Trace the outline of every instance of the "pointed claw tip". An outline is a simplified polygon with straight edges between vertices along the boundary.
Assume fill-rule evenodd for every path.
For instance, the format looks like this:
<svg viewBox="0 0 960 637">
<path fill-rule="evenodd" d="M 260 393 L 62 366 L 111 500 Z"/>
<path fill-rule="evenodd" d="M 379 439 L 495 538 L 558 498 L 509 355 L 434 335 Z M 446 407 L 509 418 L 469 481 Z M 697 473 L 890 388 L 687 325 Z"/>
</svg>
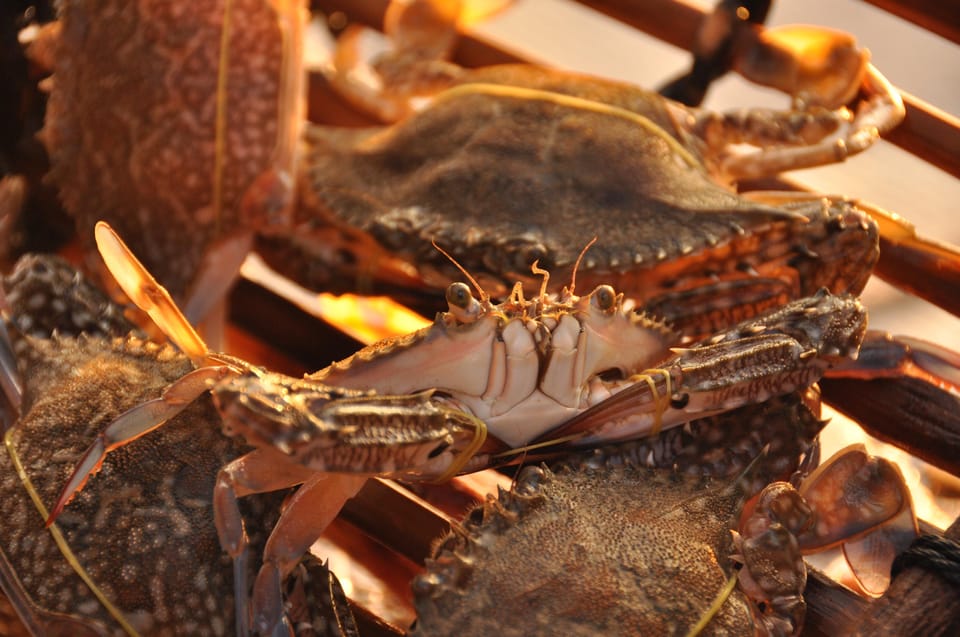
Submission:
<svg viewBox="0 0 960 637">
<path fill-rule="evenodd" d="M 45 521 L 45 528 L 49 529 L 56 521 L 63 509 L 65 503 L 58 503 L 51 511 Z"/>
</svg>

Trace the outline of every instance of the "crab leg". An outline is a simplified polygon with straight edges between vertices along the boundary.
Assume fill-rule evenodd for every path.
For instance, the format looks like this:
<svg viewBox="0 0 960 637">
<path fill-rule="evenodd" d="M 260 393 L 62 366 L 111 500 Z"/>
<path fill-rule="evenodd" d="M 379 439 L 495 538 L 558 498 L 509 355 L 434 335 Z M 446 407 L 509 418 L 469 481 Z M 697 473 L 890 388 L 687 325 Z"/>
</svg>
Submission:
<svg viewBox="0 0 960 637">
<path fill-rule="evenodd" d="M 865 448 L 858 444 L 840 451 L 803 481 L 799 491 L 816 513 L 816 523 L 797 535 L 800 546 L 805 552 L 813 552 L 841 544 L 848 563 L 861 586 L 870 594 L 880 595 L 889 586 L 891 565 L 896 556 L 907 548 L 918 535 L 918 528 L 909 490 L 897 465 L 884 458 L 868 455 Z"/>
<path fill-rule="evenodd" d="M 753 511 L 742 526 L 738 543 L 746 565 L 740 576 L 747 586 L 752 586 L 752 576 L 764 570 L 763 564 L 784 545 L 775 536 L 785 527 L 795 539 L 796 555 L 817 552 L 840 544 L 857 579 L 868 592 L 880 594 L 889 583 L 890 567 L 895 556 L 910 544 L 918 532 L 909 491 L 897 466 L 884 458 L 868 455 L 862 444 L 854 444 L 840 451 L 802 480 L 799 490 L 784 482 L 773 483 L 764 489 Z M 802 595 L 802 586 L 792 594 Z"/>
<path fill-rule="evenodd" d="M 785 171 L 842 162 L 872 146 L 879 138 L 881 132 L 891 129 L 902 120 L 905 112 L 900 96 L 872 65 L 868 65 L 867 77 L 878 91 L 890 90 L 886 95 L 848 121 L 843 112 L 816 110 L 809 113 L 785 113 L 781 111 L 752 111 L 720 115 L 722 119 L 731 121 L 749 120 L 754 128 L 761 128 L 766 134 L 756 140 L 762 147 L 758 150 L 730 155 L 720 162 L 719 172 L 732 182 L 756 178 Z M 820 142 L 798 146 L 772 145 L 768 142 L 776 141 L 780 144 L 798 144 L 818 132 L 822 133 Z M 698 125 L 708 130 L 721 128 L 714 119 L 714 115 L 708 113 L 701 116 L 706 120 Z M 842 126 L 848 129 L 836 136 L 827 136 L 829 129 Z M 782 131 L 778 139 L 774 139 L 774 131 Z M 707 142 L 712 144 L 711 138 L 707 136 Z"/>
<path fill-rule="evenodd" d="M 174 302 L 168 291 L 148 271 L 107 223 L 100 220 L 95 226 L 95 239 L 100 253 L 108 270 L 126 295 L 158 325 L 171 340 L 196 362 L 202 362 L 209 351 L 205 343 Z"/>
<path fill-rule="evenodd" d="M 275 491 L 297 485 L 311 478 L 312 472 L 301 465 L 286 462 L 272 449 L 262 448 L 253 451 L 235 460 L 220 470 L 214 492 L 214 518 L 221 546 L 234 561 L 234 582 L 236 610 L 237 635 L 249 634 L 249 623 L 247 567 L 249 541 L 237 500 L 245 495 Z"/>
<path fill-rule="evenodd" d="M 863 445 L 854 444 L 838 452 L 803 480 L 799 492 L 816 513 L 818 523 L 797 529 L 800 547 L 805 551 L 822 550 L 862 536 L 878 526 L 898 517 L 901 512 L 912 507 L 910 496 L 897 466 L 884 458 L 868 455 Z"/>
<path fill-rule="evenodd" d="M 272 626 L 275 632 L 282 627 L 283 607 L 280 595 L 282 579 L 290 572 L 319 536 L 319 531 L 327 527 L 337 515 L 345 502 L 356 494 L 366 481 L 367 476 L 344 474 L 315 474 L 308 482 L 301 486 L 288 502 L 283 514 L 271 534 L 264 552 L 264 562 L 255 582 L 252 603 L 253 616 L 252 625 L 258 634 L 268 634 Z"/>
<path fill-rule="evenodd" d="M 746 31 L 748 43 L 741 43 L 734 59 L 734 69 L 751 81 L 778 89 L 792 95 L 804 113 L 770 113 L 759 128 L 771 130 L 781 129 L 785 136 L 778 143 L 796 143 L 795 134 L 798 120 L 801 130 L 809 128 L 802 118 L 838 125 L 847 123 L 850 118 L 846 106 L 861 90 L 868 98 L 849 123 L 846 131 L 836 138 L 827 138 L 804 147 L 790 148 L 779 146 L 770 147 L 769 140 L 758 139 L 755 143 L 762 148 L 758 151 L 726 157 L 721 163 L 721 171 L 733 181 L 762 176 L 797 168 L 840 162 L 868 148 L 876 142 L 880 135 L 892 129 L 904 119 L 905 109 L 899 93 L 869 62 L 869 52 L 859 48 L 850 34 L 818 27 L 792 25 Z M 710 137 L 704 136 L 708 144 L 714 145 Z"/>
<path fill-rule="evenodd" d="M 446 61 L 455 45 L 459 26 L 479 21 L 508 4 L 508 0 L 491 0 L 467 3 L 460 0 L 409 0 L 390 2 L 384 16 L 384 32 L 389 41 L 386 47 L 366 46 L 383 39 L 381 33 L 353 23 L 339 36 L 327 70 L 329 81 L 339 92 L 356 106 L 386 122 L 397 121 L 417 109 L 413 98 L 432 95 L 454 84 L 458 75 L 459 68 Z"/>
<path fill-rule="evenodd" d="M 51 525 L 74 496 L 81 491 L 89 478 L 98 471 L 108 452 L 125 445 L 154 430 L 178 414 L 208 389 L 208 383 L 219 380 L 233 370 L 225 366 L 213 366 L 196 369 L 165 388 L 160 397 L 132 408 L 120 416 L 102 431 L 86 451 L 75 467 L 71 476 L 63 488 L 46 522 L 47 526 Z"/>
<path fill-rule="evenodd" d="M 219 474 L 214 495 L 214 517 L 221 545 L 234 561 L 234 582 L 237 605 L 237 633 L 247 635 L 250 616 L 247 606 L 248 590 L 246 571 L 248 539 L 238 504 L 238 498 L 251 494 L 274 491 L 302 484 L 286 505 L 277 524 L 271 532 L 264 553 L 264 560 L 254 588 L 252 624 L 257 634 L 266 634 L 282 625 L 281 581 L 342 508 L 344 502 L 358 492 L 367 478 L 366 474 L 318 473 L 302 465 L 288 462 L 279 451 L 269 448 L 262 448 L 249 453 L 225 466 Z"/>
<path fill-rule="evenodd" d="M 733 330 L 687 349 L 675 349 L 677 355 L 657 369 L 633 376 L 619 392 L 534 442 L 564 439 L 579 433 L 583 436 L 576 444 L 623 439 L 651 434 L 661 427 L 672 427 L 689 421 L 806 387 L 816 381 L 830 364 L 849 356 L 856 356 L 866 325 L 866 314 L 859 302 L 851 296 L 835 296 L 823 293 L 792 303 L 764 317 L 742 323 Z"/>
</svg>

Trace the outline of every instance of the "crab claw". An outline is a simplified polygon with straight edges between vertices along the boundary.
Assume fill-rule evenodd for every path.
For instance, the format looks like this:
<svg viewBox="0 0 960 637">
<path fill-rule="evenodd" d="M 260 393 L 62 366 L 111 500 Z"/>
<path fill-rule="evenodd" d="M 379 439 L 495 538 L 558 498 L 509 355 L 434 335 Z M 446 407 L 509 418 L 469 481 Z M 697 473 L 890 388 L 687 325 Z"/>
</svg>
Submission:
<svg viewBox="0 0 960 637">
<path fill-rule="evenodd" d="M 744 47 L 734 61 L 734 70 L 755 83 L 775 88 L 793 96 L 805 105 L 836 109 L 850 102 L 855 96 L 867 71 L 869 52 L 858 47 L 855 39 L 850 33 L 806 25 L 788 25 L 754 30 L 756 40 Z"/>
<path fill-rule="evenodd" d="M 251 444 L 275 447 L 298 463 L 316 471 L 358 474 L 384 474 L 401 473 L 406 476 L 443 480 L 457 474 L 480 448 L 486 439 L 486 426 L 482 421 L 441 401 L 430 391 L 406 395 L 379 395 L 374 392 L 331 387 L 310 378 L 298 379 L 275 373 L 252 372 L 233 377 L 212 387 L 214 401 L 223 418 L 225 431 L 230 435 L 242 435 Z"/>
<path fill-rule="evenodd" d="M 791 303 L 772 313 L 741 323 L 733 329 L 687 349 L 675 349 L 676 355 L 658 368 L 629 378 L 613 396 L 583 412 L 560 427 L 545 434 L 534 443 L 579 437 L 575 444 L 590 444 L 600 441 L 614 441 L 655 434 L 663 427 L 670 427 L 804 388 L 815 382 L 829 366 L 848 357 L 855 357 L 866 329 L 866 313 L 860 302 L 850 295 L 836 296 L 823 291 L 816 295 Z"/>
</svg>

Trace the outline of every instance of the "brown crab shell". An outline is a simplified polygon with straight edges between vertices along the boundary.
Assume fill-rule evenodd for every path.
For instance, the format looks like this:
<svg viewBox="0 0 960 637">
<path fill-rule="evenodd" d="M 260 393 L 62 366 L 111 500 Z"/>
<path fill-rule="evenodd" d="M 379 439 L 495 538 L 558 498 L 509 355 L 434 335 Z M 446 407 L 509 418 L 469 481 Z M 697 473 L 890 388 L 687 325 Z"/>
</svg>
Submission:
<svg viewBox="0 0 960 637">
<path fill-rule="evenodd" d="M 612 471 L 554 474 L 547 469 L 529 468 L 522 472 L 513 491 L 488 502 L 471 517 L 466 526 L 469 537 L 451 536 L 441 545 L 442 554 L 428 566 L 430 575 L 420 577 L 414 584 L 418 614 L 415 635 L 545 635 L 549 634 L 588 635 L 685 634 L 698 620 L 729 578 L 730 529 L 741 502 L 705 479 L 676 473 L 623 467 Z M 753 635 L 751 611 L 744 598 L 736 594 L 723 606 L 705 634 Z M 455 590 L 458 582 L 469 581 L 469 591 Z"/>
<path fill-rule="evenodd" d="M 50 508 L 83 452 L 106 426 L 126 410 L 160 395 L 162 389 L 194 368 L 190 360 L 170 346 L 143 341 L 138 335 L 110 336 L 131 330 L 121 311 L 63 261 L 49 255 L 22 257 L 14 273 L 4 278 L 13 345 L 24 386 L 19 418 L 10 425 L 6 448 L 0 452 L 0 561 L 8 567 L 0 570 L 3 588 L 38 631 L 46 634 L 101 635 L 127 634 L 60 550 L 15 468 L 11 448 L 43 503 Z M 220 433 L 220 420 L 209 396 L 205 394 L 158 430 L 114 451 L 57 520 L 56 527 L 93 585 L 140 634 L 227 635 L 234 633 L 232 560 L 220 548 L 212 511 L 213 490 L 219 468 L 245 451 L 244 446 Z M 251 521 L 251 540 L 261 545 L 276 513 L 277 496 L 245 498 L 242 506 Z"/>
<path fill-rule="evenodd" d="M 413 582 L 417 620 L 412 636 L 434 635 L 684 635 L 698 622 L 733 573 L 731 529 L 735 529 L 747 495 L 759 492 L 772 476 L 783 477 L 793 472 L 823 424 L 805 404 L 810 397 L 793 395 L 693 423 L 688 431 L 678 427 L 651 439 L 639 440 L 569 458 L 554 467 L 526 467 L 511 490 L 490 497 L 436 547 L 433 559 L 426 560 L 426 571 Z M 754 635 L 754 621 L 749 602 L 737 588 L 701 635 Z"/>
<path fill-rule="evenodd" d="M 57 34 L 52 88 L 42 137 L 51 159 L 50 178 L 58 188 L 65 207 L 76 218 L 79 236 L 85 246 L 92 249 L 94 224 L 103 218 L 116 228 L 155 275 L 178 299 L 186 296 L 207 252 L 219 242 L 272 223 L 282 223 L 293 191 L 284 181 L 292 178 L 303 111 L 299 46 L 304 12 L 295 1 L 212 0 L 163 2 L 74 0 L 63 3 Z"/>
<path fill-rule="evenodd" d="M 715 180 L 693 140 L 673 121 L 667 100 L 636 87 L 564 72 L 509 66 L 472 71 L 468 79 L 482 84 L 463 84 L 437 97 L 427 108 L 385 129 L 308 128 L 300 189 L 302 197 L 291 232 L 259 240 L 257 249 L 273 267 L 313 289 L 329 289 L 390 275 L 383 264 L 399 257 L 422 277 L 424 285 L 440 289 L 461 275 L 431 241 L 450 253 L 493 297 L 504 296 L 518 279 L 534 294 L 541 280 L 529 272 L 534 261 L 551 272 L 550 284 L 557 289 L 569 282 L 574 264 L 587 242 L 598 237 L 580 265 L 577 278 L 582 288 L 608 283 L 644 301 L 688 278 L 719 276 L 746 279 L 744 272 L 756 268 L 768 285 L 789 290 L 784 300 L 812 293 L 824 285 L 835 292 L 859 292 L 876 257 L 876 229 L 862 213 L 841 205 L 827 213 L 818 200 L 799 207 L 765 205 L 741 196 Z M 843 254 L 861 270 L 853 276 L 834 254 Z M 777 264 L 766 270 L 758 264 Z"/>
</svg>

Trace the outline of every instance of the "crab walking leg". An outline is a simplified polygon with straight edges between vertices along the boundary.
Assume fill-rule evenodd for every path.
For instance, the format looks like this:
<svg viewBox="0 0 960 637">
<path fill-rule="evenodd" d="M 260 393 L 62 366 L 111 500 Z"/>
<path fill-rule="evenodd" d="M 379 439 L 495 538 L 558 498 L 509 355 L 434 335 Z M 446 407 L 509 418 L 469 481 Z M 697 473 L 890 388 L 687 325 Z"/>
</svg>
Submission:
<svg viewBox="0 0 960 637">
<path fill-rule="evenodd" d="M 238 504 L 239 498 L 250 494 L 276 491 L 300 484 L 310 479 L 314 472 L 298 464 L 286 462 L 277 451 L 269 448 L 259 448 L 233 461 L 221 469 L 218 475 L 213 497 L 214 519 L 221 547 L 232 558 L 234 565 L 234 588 L 236 604 L 236 631 L 239 636 L 249 635 L 248 580 L 247 576 L 248 548 L 249 543 L 244 522 Z"/>
<path fill-rule="evenodd" d="M 75 467 L 71 476 L 63 488 L 46 522 L 47 527 L 51 525 L 74 496 L 81 491 L 89 478 L 98 471 L 108 453 L 133 441 L 159 427 L 178 414 L 209 388 L 209 384 L 220 380 L 234 371 L 226 366 L 211 366 L 197 369 L 187 374 L 164 389 L 161 396 L 132 408 L 120 416 L 103 430 L 86 451 Z"/>
<path fill-rule="evenodd" d="M 263 565 L 257 579 L 253 601 L 254 616 L 253 621 L 257 634 L 265 634 L 278 625 L 282 616 L 281 580 L 340 511 L 344 503 L 358 491 L 367 479 L 367 475 L 319 473 L 301 465 L 284 461 L 282 453 L 270 448 L 260 448 L 232 462 L 220 471 L 214 493 L 214 514 L 221 545 L 234 561 L 235 569 L 234 585 L 237 610 L 238 634 L 247 635 L 249 620 L 246 569 L 248 539 L 238 505 L 239 498 L 250 494 L 275 491 L 303 483 L 286 505 L 279 521 L 272 531 L 265 548 Z"/>
<path fill-rule="evenodd" d="M 756 178 L 790 170 L 842 162 L 872 146 L 883 132 L 889 131 L 901 122 L 906 112 L 900 95 L 874 67 L 867 64 L 864 87 L 873 94 L 870 100 L 852 119 L 841 111 L 814 110 L 800 113 L 755 109 L 718 115 L 706 112 L 698 114 L 695 129 L 710 145 L 722 146 L 731 141 L 742 141 L 760 146 L 758 150 L 728 156 L 722 160 L 719 171 L 731 181 Z M 762 132 L 758 137 L 732 140 L 728 137 L 743 130 Z M 830 129 L 841 128 L 838 134 L 828 136 Z"/>
<path fill-rule="evenodd" d="M 269 634 L 271 630 L 280 635 L 286 635 L 286 632 L 277 632 L 284 616 L 282 599 L 280 595 L 282 578 L 289 574 L 320 534 L 335 518 L 347 500 L 357 494 L 367 480 L 367 476 L 351 474 L 316 474 L 299 489 L 290 500 L 280 519 L 269 537 L 264 554 L 264 562 L 255 582 L 252 600 L 253 612 L 252 625 L 258 634 Z"/>
<path fill-rule="evenodd" d="M 683 424 L 695 418 L 706 417 L 749 404 L 756 404 L 776 395 L 787 393 L 808 386 L 821 377 L 826 367 L 825 362 L 816 360 L 813 350 L 803 349 L 794 339 L 781 335 L 766 335 L 731 344 L 724 344 L 707 349 L 689 350 L 663 368 L 650 370 L 627 380 L 632 384 L 609 399 L 588 410 L 562 427 L 545 435 L 544 441 L 557 437 L 563 438 L 579 431 L 586 432 L 580 443 L 589 444 L 657 434 L 663 429 Z"/>
</svg>

